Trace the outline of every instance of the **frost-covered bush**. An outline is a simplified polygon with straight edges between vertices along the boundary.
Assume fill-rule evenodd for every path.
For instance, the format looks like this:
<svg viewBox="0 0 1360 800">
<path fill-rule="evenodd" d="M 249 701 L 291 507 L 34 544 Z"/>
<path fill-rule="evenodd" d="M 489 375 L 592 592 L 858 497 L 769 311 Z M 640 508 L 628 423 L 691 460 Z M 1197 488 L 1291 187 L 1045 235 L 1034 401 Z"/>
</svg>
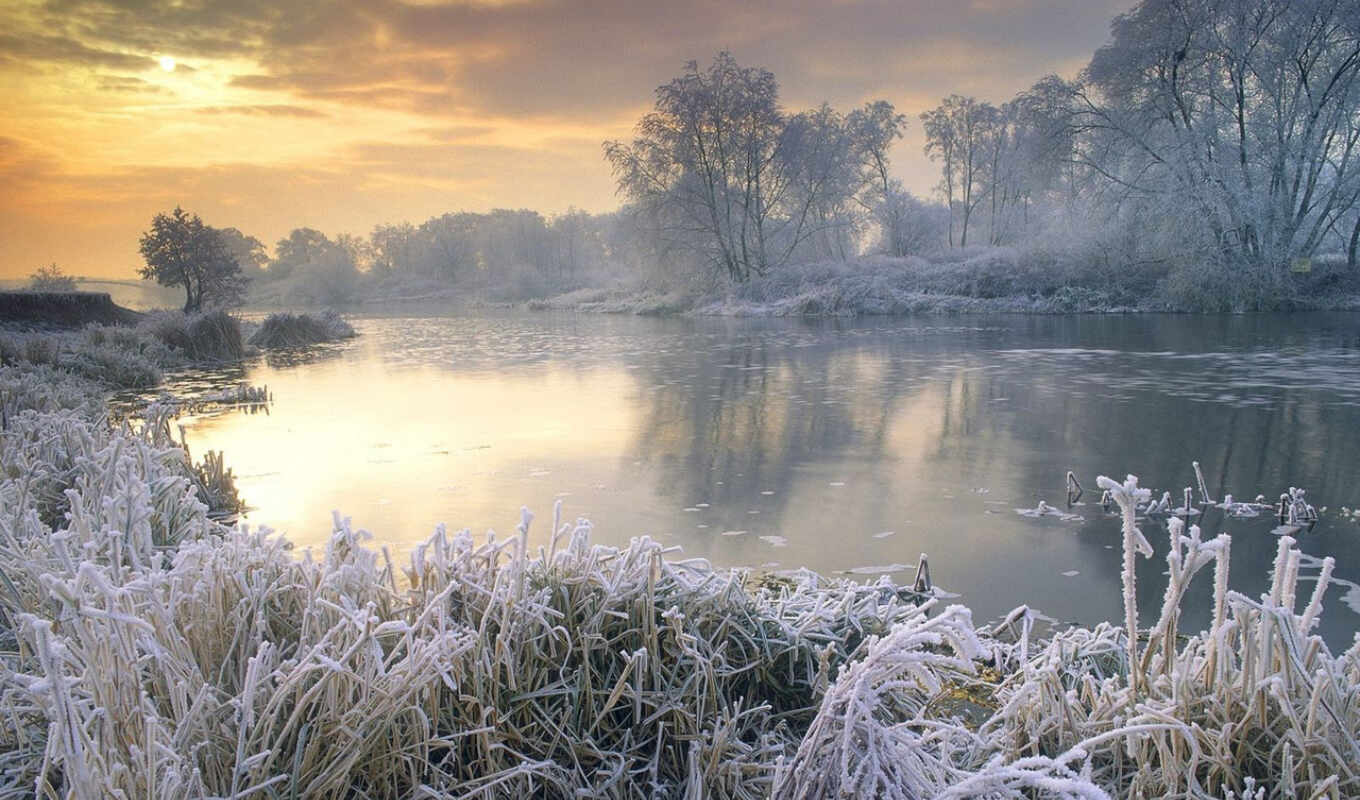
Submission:
<svg viewBox="0 0 1360 800">
<path fill-rule="evenodd" d="M 260 327 L 248 340 L 251 345 L 266 349 L 303 346 L 355 337 L 357 332 L 334 310 L 327 310 L 318 315 L 289 313 L 285 312 L 272 314 L 264 320 Z"/>
</svg>

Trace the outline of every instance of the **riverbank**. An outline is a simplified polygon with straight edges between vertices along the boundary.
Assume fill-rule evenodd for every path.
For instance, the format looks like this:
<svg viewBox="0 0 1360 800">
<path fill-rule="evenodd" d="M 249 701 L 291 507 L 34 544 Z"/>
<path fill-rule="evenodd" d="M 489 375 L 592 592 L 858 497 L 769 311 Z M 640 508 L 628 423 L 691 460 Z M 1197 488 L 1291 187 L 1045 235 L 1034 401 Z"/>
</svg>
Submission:
<svg viewBox="0 0 1360 800">
<path fill-rule="evenodd" d="M 530 309 L 649 315 L 772 316 L 863 316 L 932 313 L 1031 313 L 1036 314 L 1360 310 L 1360 274 L 1334 258 L 1307 262 L 1305 272 L 1267 271 L 1207 264 L 1149 265 L 1134 271 L 1091 265 L 1110 260 L 1099 254 L 1074 255 L 1001 247 L 974 247 L 925 258 L 880 256 L 785 266 L 739 284 L 691 282 L 598 274 L 586 279 L 498 283 L 495 275 L 477 275 L 468 283 L 450 283 L 428 278 L 393 273 L 364 280 L 347 290 L 354 306 L 440 305 L 473 309 L 519 307 Z M 252 297 L 265 308 L 281 301 L 265 283 Z"/>
<path fill-rule="evenodd" d="M 490 796 L 678 796 L 699 791 L 716 797 L 935 796 L 1242 796 L 1264 786 L 1268 796 L 1351 796 L 1360 782 L 1348 769 L 1360 734 L 1360 713 L 1349 700 L 1360 674 L 1357 646 L 1336 657 L 1313 632 L 1331 569 L 1327 565 L 1311 596 L 1299 595 L 1299 554 L 1282 537 L 1270 594 L 1258 601 L 1228 591 L 1230 540 L 1171 525 L 1170 584 L 1158 621 L 1131 642 L 1116 625 L 1034 635 L 1035 614 L 1021 608 L 1000 623 L 977 626 L 966 608 L 914 597 L 884 581 L 866 586 L 801 572 L 783 582 L 690 561 L 644 537 L 620 549 L 592 545 L 589 523 L 554 520 L 542 536 L 528 515 L 513 536 L 484 540 L 440 530 L 399 562 L 337 517 L 324 553 L 301 561 L 277 535 L 217 525 L 196 493 L 166 423 L 131 429 L 107 424 L 95 384 L 44 364 L 0 368 L 5 425 L 0 442 L 5 588 L 0 593 L 0 703 L 19 724 L 0 733 L 5 788 L 85 795 L 244 796 L 254 791 L 302 797 L 485 793 Z M 1194 574 L 1213 568 L 1214 613 L 1209 629 L 1189 636 L 1179 617 Z M 1125 503 L 1125 609 L 1137 619 L 1133 565 L 1144 539 L 1135 527 L 1136 486 L 1108 484 Z"/>
<path fill-rule="evenodd" d="M 7 325 L 46 330 L 81 327 L 88 324 L 115 325 L 131 325 L 143 318 L 141 313 L 116 305 L 109 293 L 81 291 L 64 292 L 36 291 L 0 291 L 0 321 Z"/>
<path fill-rule="evenodd" d="M 32 324 L 26 319 L 0 318 L 0 365 L 45 366 L 105 388 L 144 390 L 160 385 L 165 370 L 197 366 L 213 367 L 236 362 L 259 351 L 336 341 L 357 335 L 351 326 L 333 312 L 317 315 L 283 313 L 271 315 L 259 323 L 244 322 L 222 310 L 185 314 L 174 310 L 137 313 L 127 321 L 104 325 L 81 310 L 72 317 L 71 324 L 57 328 Z"/>
</svg>

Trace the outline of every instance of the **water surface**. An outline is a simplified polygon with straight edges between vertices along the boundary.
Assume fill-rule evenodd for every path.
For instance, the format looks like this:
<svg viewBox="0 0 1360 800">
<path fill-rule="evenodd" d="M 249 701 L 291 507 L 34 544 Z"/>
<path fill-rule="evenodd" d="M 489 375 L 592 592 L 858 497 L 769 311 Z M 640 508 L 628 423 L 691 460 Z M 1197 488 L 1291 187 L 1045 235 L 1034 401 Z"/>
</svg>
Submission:
<svg viewBox="0 0 1360 800">
<path fill-rule="evenodd" d="M 301 354 L 262 358 L 245 369 L 245 380 L 269 386 L 276 399 L 268 416 L 226 412 L 193 419 L 188 426 L 191 448 L 225 449 L 254 523 L 268 523 L 304 546 L 324 543 L 335 508 L 396 551 L 409 549 L 440 523 L 511 534 L 523 504 L 538 513 L 535 541 L 545 541 L 553 503 L 561 499 L 566 517 L 591 519 L 598 541 L 620 545 L 644 533 L 716 564 L 909 579 L 920 552 L 929 553 L 935 583 L 960 594 L 982 620 L 1025 602 L 1062 622 L 1120 619 L 1118 520 L 1096 506 L 1095 476 L 1136 474 L 1158 491 L 1194 485 L 1191 460 L 1201 461 L 1213 497 L 1275 497 L 1290 485 L 1305 486 L 1313 503 L 1328 507 L 1319 526 L 1298 535 L 1306 553 L 1336 555 L 1342 581 L 1360 581 L 1355 556 L 1360 524 L 1341 517 L 1341 506 L 1360 507 L 1360 316 L 1352 314 L 1200 316 L 953 316 L 861 321 L 662 319 L 594 315 L 492 314 L 474 316 L 372 316 L 353 319 L 361 338 Z M 1198 520 L 1208 535 L 1233 533 L 1233 585 L 1250 594 L 1262 592 L 1278 540 L 1273 519 L 1236 520 L 1211 510 Z M 1168 546 L 1164 521 L 1142 524 L 1158 553 L 1139 565 L 1139 599 L 1146 616 L 1159 608 Z M 1345 646 L 1359 621 L 1360 589 L 1342 582 L 1328 594 L 1327 638 Z M 1073 519 L 1025 517 L 1016 511 L 1044 501 L 1062 507 L 1065 471 L 1075 471 L 1093 504 L 1072 507 Z"/>
</svg>

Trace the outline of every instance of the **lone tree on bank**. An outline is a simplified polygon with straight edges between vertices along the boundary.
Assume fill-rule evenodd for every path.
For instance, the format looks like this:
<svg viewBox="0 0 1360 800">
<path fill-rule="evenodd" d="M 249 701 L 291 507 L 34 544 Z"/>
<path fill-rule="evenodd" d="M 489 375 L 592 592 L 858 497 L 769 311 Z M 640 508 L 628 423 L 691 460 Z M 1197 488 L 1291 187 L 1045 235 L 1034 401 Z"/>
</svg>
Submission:
<svg viewBox="0 0 1360 800">
<path fill-rule="evenodd" d="M 153 220 L 151 230 L 143 234 L 140 240 L 140 251 L 146 263 L 139 273 L 143 278 L 156 280 L 161 286 L 184 287 L 186 294 L 185 312 L 200 310 L 205 305 L 223 307 L 238 305 L 243 300 L 247 279 L 220 232 L 204 224 L 198 215 L 189 213 L 177 206 L 172 212 L 157 214 Z"/>
</svg>

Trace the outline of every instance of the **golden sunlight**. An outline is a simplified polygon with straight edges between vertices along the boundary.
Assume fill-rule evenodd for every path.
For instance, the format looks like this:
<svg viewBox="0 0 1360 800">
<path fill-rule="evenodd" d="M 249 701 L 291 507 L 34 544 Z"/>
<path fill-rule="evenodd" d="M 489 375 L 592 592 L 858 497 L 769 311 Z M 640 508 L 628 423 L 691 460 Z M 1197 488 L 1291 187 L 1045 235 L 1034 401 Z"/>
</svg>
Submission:
<svg viewBox="0 0 1360 800">
<path fill-rule="evenodd" d="M 169 72 L 173 72 L 176 67 L 176 60 L 170 56 L 159 56 L 158 62 L 162 70 Z"/>
</svg>

